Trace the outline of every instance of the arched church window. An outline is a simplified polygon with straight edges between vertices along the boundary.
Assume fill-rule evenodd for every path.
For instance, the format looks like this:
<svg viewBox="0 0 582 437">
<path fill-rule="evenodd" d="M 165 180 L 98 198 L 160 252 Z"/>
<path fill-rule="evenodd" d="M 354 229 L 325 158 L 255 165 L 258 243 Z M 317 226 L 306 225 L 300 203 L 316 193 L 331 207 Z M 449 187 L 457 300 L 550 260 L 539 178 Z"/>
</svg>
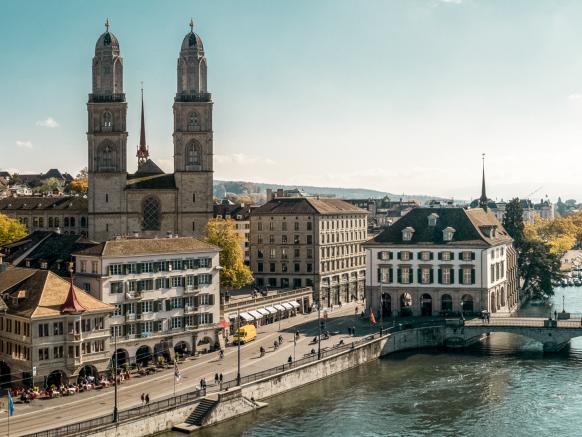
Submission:
<svg viewBox="0 0 582 437">
<path fill-rule="evenodd" d="M 108 111 L 105 111 L 102 116 L 102 125 L 103 131 L 111 131 L 112 129 L 112 113 Z"/>
<path fill-rule="evenodd" d="M 100 146 L 98 153 L 98 171 L 115 171 L 115 154 L 112 145 L 108 143 L 105 143 Z"/>
<path fill-rule="evenodd" d="M 196 142 L 191 142 L 193 143 L 188 144 L 186 148 L 186 170 L 199 170 L 201 165 L 201 149 L 200 145 Z"/>
<path fill-rule="evenodd" d="M 161 209 L 159 200 L 153 197 L 149 197 L 144 200 L 143 205 L 143 230 L 160 230 L 160 217 Z"/>
<path fill-rule="evenodd" d="M 197 112 L 190 112 L 188 116 L 188 126 L 187 124 L 188 131 L 200 131 L 200 125 L 199 116 Z"/>
</svg>

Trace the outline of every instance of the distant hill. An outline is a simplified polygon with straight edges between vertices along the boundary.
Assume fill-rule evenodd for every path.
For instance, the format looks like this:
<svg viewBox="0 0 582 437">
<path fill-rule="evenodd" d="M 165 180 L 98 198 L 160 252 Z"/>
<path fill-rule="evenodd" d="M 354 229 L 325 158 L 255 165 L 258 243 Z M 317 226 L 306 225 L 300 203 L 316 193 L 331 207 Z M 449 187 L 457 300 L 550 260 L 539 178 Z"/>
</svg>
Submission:
<svg viewBox="0 0 582 437">
<path fill-rule="evenodd" d="M 397 194 L 374 190 L 361 188 L 348 188 L 328 187 L 306 186 L 296 186 L 276 184 L 247 182 L 241 181 L 230 181 L 214 180 L 214 196 L 218 198 L 223 198 L 227 192 L 238 195 L 249 195 L 255 193 L 266 194 L 267 189 L 275 190 L 279 188 L 286 189 L 300 188 L 310 194 L 316 195 L 329 196 L 346 199 L 355 199 L 382 198 L 386 196 L 392 199 L 399 199 L 408 200 L 413 199 L 423 203 L 431 199 L 446 200 L 442 198 L 428 195 L 419 195 Z"/>
</svg>

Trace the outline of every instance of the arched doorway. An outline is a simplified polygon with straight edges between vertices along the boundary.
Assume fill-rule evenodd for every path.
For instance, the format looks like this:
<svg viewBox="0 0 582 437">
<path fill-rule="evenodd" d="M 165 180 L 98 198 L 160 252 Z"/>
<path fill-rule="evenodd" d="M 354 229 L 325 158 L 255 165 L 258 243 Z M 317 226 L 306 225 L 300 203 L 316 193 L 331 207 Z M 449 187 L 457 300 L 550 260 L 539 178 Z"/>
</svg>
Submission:
<svg viewBox="0 0 582 437">
<path fill-rule="evenodd" d="M 461 302 L 462 310 L 463 314 L 470 314 L 474 312 L 474 307 L 473 298 L 471 295 L 465 294 L 467 295 L 463 295 Z"/>
<path fill-rule="evenodd" d="M 412 295 L 408 292 L 404 292 L 400 297 L 400 315 L 403 316 L 411 316 L 412 314 Z"/>
<path fill-rule="evenodd" d="M 162 358 L 167 362 L 168 362 L 172 361 L 172 357 L 170 353 L 171 345 L 170 343 L 165 341 L 161 341 L 160 343 L 154 345 L 154 355 L 157 360 L 161 358 Z"/>
<path fill-rule="evenodd" d="M 453 310 L 453 304 L 451 295 L 447 294 L 444 294 L 441 298 L 441 312 L 445 313 L 446 314 L 451 313 Z"/>
<path fill-rule="evenodd" d="M 174 351 L 181 356 L 188 355 L 189 353 L 189 349 L 188 344 L 184 341 L 179 341 L 174 347 Z"/>
<path fill-rule="evenodd" d="M 60 370 L 55 370 L 49 374 L 47 378 L 46 383 L 47 388 L 55 387 L 59 387 L 60 385 L 65 384 L 69 381 L 64 371 Z"/>
<path fill-rule="evenodd" d="M 426 293 L 421 296 L 420 303 L 421 316 L 432 316 L 432 297 L 430 294 Z"/>
<path fill-rule="evenodd" d="M 142 366 L 147 366 L 149 362 L 153 360 L 152 350 L 149 346 L 145 345 L 142 345 L 137 349 L 136 354 L 136 364 L 138 364 Z"/>
<path fill-rule="evenodd" d="M 120 368 L 126 364 L 129 364 L 129 353 L 124 349 L 117 349 L 114 353 L 112 359 L 112 367 L 115 367 L 116 364 L 118 368 Z"/>
<path fill-rule="evenodd" d="M 79 384 L 86 381 L 90 383 L 92 383 L 99 379 L 99 373 L 95 366 L 91 365 L 85 365 L 80 369 L 79 374 L 77 379 Z"/>
<path fill-rule="evenodd" d="M 382 316 L 385 317 L 390 317 L 391 315 L 391 297 L 389 293 L 383 293 L 381 297 L 382 299 L 382 306 L 381 304 L 382 310 Z"/>
<path fill-rule="evenodd" d="M 490 296 L 490 312 L 494 313 L 497 309 L 496 295 L 497 294 L 493 291 Z"/>
<path fill-rule="evenodd" d="M 1 361 L 0 362 L 0 388 L 6 388 L 10 387 L 11 383 L 11 372 L 10 368 L 5 362 Z"/>
</svg>

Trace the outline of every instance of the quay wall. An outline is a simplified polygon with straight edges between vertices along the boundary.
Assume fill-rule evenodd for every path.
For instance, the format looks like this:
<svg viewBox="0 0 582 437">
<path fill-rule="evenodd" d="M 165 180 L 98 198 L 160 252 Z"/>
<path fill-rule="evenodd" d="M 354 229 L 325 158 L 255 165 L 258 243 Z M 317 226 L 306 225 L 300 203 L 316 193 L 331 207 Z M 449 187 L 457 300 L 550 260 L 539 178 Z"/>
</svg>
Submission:
<svg viewBox="0 0 582 437">
<path fill-rule="evenodd" d="M 445 342 L 445 326 L 435 326 L 433 327 L 421 327 L 390 333 L 336 355 L 323 358 L 272 376 L 245 384 L 240 387 L 219 394 L 219 403 L 210 413 L 204 422 L 206 427 L 252 411 L 256 408 L 250 400 L 263 400 L 343 372 L 395 352 L 407 350 L 443 346 Z M 90 432 L 83 432 L 84 436 L 107 437 L 130 436 L 134 437 L 151 435 L 169 430 L 174 426 L 184 422 L 191 412 L 196 408 L 197 402 L 180 407 L 140 417 L 136 419 Z"/>
</svg>

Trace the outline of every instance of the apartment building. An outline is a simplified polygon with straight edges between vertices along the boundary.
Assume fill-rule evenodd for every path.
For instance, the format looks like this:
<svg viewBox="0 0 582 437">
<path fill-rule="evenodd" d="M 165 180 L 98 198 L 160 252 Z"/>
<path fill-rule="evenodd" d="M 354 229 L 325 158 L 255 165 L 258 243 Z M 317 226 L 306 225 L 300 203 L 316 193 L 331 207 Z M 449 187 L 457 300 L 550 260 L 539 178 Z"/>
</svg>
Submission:
<svg viewBox="0 0 582 437">
<path fill-rule="evenodd" d="M 133 238 L 111 240 L 74 253 L 76 267 L 75 284 L 102 301 L 114 306 L 115 310 L 111 322 L 111 341 L 117 341 L 117 355 L 119 363 L 146 363 L 160 356 L 172 360 L 174 352 L 191 353 L 214 349 L 219 341 L 218 328 L 220 313 L 219 284 L 219 248 L 191 237 L 145 239 Z"/>
<path fill-rule="evenodd" d="M 313 197 L 277 197 L 251 212 L 251 236 L 250 265 L 258 287 L 265 286 L 276 288 L 290 288 L 313 287 L 315 300 L 321 299 L 322 305 L 331 305 L 363 298 L 365 279 L 365 254 L 362 244 L 367 240 L 367 212 L 341 199 Z"/>
</svg>

